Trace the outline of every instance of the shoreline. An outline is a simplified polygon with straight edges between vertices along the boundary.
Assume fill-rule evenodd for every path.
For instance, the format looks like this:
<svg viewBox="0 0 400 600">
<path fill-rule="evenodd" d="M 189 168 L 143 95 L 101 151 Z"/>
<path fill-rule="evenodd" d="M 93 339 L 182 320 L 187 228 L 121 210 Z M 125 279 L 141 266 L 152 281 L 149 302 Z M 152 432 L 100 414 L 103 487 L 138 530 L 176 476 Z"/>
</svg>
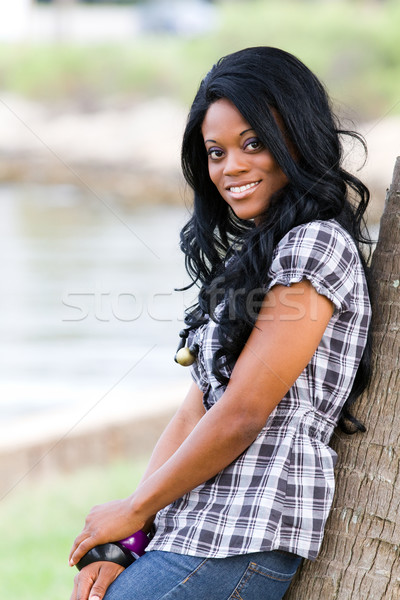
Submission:
<svg viewBox="0 0 400 600">
<path fill-rule="evenodd" d="M 114 402 L 112 411 L 101 406 L 76 406 L 72 409 L 60 409 L 16 419 L 13 423 L 0 428 L 0 495 L 2 499 L 23 481 L 36 481 L 55 473 L 70 472 L 78 467 L 96 464 L 104 464 L 119 458 L 149 455 L 160 435 L 186 394 L 189 382 L 172 384 L 168 390 L 158 387 L 140 393 L 140 406 L 129 406 L 124 402 Z"/>
<path fill-rule="evenodd" d="M 186 108 L 167 98 L 158 98 L 120 109 L 101 109 L 87 113 L 71 106 L 62 112 L 55 111 L 53 107 L 33 102 L 20 97 L 5 94 L 1 99 L 0 110 L 0 127 L 2 134 L 0 141 L 0 182 L 26 182 L 46 184 L 72 183 L 95 193 L 113 194 L 123 201 L 138 204 L 143 202 L 183 204 L 183 178 L 180 171 L 180 145 L 186 117 Z"/>
</svg>

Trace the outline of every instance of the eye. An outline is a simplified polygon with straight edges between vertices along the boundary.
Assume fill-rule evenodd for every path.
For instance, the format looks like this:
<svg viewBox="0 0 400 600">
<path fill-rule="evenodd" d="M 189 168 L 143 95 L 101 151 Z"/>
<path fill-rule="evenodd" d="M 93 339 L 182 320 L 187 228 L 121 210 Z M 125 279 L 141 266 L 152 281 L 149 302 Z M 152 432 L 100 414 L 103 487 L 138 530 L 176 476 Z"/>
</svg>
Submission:
<svg viewBox="0 0 400 600">
<path fill-rule="evenodd" d="M 224 154 L 222 150 L 218 148 L 212 147 L 207 152 L 208 155 L 211 160 L 217 160 L 223 157 Z"/>
<path fill-rule="evenodd" d="M 244 145 L 244 149 L 251 151 L 255 151 L 259 150 L 264 147 L 263 146 L 262 142 L 257 138 L 254 137 L 247 140 L 246 141 Z"/>
</svg>

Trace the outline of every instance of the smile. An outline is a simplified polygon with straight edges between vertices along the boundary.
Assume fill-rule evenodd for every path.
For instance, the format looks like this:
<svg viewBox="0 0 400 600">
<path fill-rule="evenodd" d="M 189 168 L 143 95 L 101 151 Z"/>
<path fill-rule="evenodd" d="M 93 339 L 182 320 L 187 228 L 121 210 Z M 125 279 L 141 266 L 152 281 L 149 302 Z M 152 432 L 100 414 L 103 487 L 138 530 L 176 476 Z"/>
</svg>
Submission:
<svg viewBox="0 0 400 600">
<path fill-rule="evenodd" d="M 228 188 L 230 192 L 237 193 L 243 192 L 256 186 L 261 182 L 259 181 L 255 182 L 253 182 L 248 184 L 236 187 L 231 186 L 233 187 Z"/>
</svg>

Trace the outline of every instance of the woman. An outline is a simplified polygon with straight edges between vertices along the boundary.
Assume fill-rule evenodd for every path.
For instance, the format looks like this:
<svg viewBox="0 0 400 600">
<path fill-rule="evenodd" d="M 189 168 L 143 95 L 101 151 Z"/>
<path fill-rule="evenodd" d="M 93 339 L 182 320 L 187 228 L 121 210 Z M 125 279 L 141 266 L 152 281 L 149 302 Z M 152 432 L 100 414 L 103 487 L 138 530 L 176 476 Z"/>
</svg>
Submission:
<svg viewBox="0 0 400 600">
<path fill-rule="evenodd" d="M 184 402 L 158 442 L 141 483 L 129 498 L 93 508 L 71 550 L 70 565 L 75 564 L 94 546 L 123 539 L 136 530 L 152 528 L 152 539 L 145 555 L 126 569 L 116 563 L 101 561 L 89 563 L 76 578 L 72 599 L 141 600 L 194 598 L 259 600 L 282 598 L 303 557 L 315 560 L 321 544 L 324 526 L 333 497 L 335 453 L 327 445 L 337 423 L 349 432 L 364 428 L 348 410 L 369 379 L 368 335 L 370 312 L 365 263 L 361 253 L 363 215 L 370 197 L 363 183 L 342 169 L 340 135 L 353 133 L 338 130 L 322 84 L 297 58 L 281 50 L 264 47 L 245 49 L 221 59 L 203 79 L 191 109 L 183 139 L 182 162 L 185 178 L 194 191 L 194 214 L 181 233 L 181 245 L 192 281 L 200 286 L 198 303 L 186 313 L 188 344 L 196 359 L 192 367 L 193 383 Z"/>
</svg>

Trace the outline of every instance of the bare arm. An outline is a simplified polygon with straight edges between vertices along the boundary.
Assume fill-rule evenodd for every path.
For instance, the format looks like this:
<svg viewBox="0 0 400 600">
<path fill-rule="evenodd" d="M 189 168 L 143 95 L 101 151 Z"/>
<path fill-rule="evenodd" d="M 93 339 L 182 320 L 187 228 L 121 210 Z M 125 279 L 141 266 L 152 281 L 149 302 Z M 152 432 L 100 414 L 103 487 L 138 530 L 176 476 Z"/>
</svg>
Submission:
<svg viewBox="0 0 400 600">
<path fill-rule="evenodd" d="M 155 447 L 145 472 L 141 480 L 141 483 L 146 480 L 149 476 L 166 462 L 175 452 L 196 426 L 200 419 L 204 416 L 205 412 L 202 402 L 202 393 L 194 382 L 193 382 L 183 403 L 165 429 Z"/>
<path fill-rule="evenodd" d="M 144 479 L 133 494 L 125 500 L 96 507 L 89 513 L 84 530 L 75 541 L 71 554 L 74 563 L 92 547 L 104 540 L 109 541 L 112 520 L 114 539 L 120 539 L 133 530 L 143 527 L 149 517 L 168 504 L 212 477 L 238 457 L 256 438 L 271 412 L 290 388 L 310 360 L 318 345 L 333 312 L 333 305 L 327 298 L 318 294 L 308 282 L 304 281 L 290 287 L 276 286 L 267 296 L 253 330 L 234 367 L 229 385 L 221 398 L 198 422 L 186 439 L 166 461 Z"/>
<path fill-rule="evenodd" d="M 319 295 L 308 282 L 304 281 L 290 287 L 276 286 L 273 291 L 273 302 L 271 296 L 261 309 L 257 323 L 233 370 L 231 379 L 223 396 L 207 413 L 181 446 L 167 462 L 140 485 L 131 498 L 132 511 L 140 518 L 152 507 L 158 510 L 218 473 L 235 459 L 254 441 L 272 411 L 286 393 L 309 362 L 319 343 L 333 312 L 333 305 L 326 297 Z"/>
<path fill-rule="evenodd" d="M 176 451 L 206 412 L 202 403 L 202 393 L 194 382 L 193 382 L 183 403 L 165 429 L 155 447 L 146 470 L 142 478 L 141 483 L 145 481 L 148 477 L 165 463 Z M 117 564 L 106 562 L 95 562 L 82 569 L 76 576 L 74 582 L 74 588 L 70 600 L 85 600 L 94 595 L 99 598 L 103 598 L 108 587 L 124 569 Z M 154 515 L 148 518 L 142 529 L 149 530 L 154 519 Z"/>
</svg>

